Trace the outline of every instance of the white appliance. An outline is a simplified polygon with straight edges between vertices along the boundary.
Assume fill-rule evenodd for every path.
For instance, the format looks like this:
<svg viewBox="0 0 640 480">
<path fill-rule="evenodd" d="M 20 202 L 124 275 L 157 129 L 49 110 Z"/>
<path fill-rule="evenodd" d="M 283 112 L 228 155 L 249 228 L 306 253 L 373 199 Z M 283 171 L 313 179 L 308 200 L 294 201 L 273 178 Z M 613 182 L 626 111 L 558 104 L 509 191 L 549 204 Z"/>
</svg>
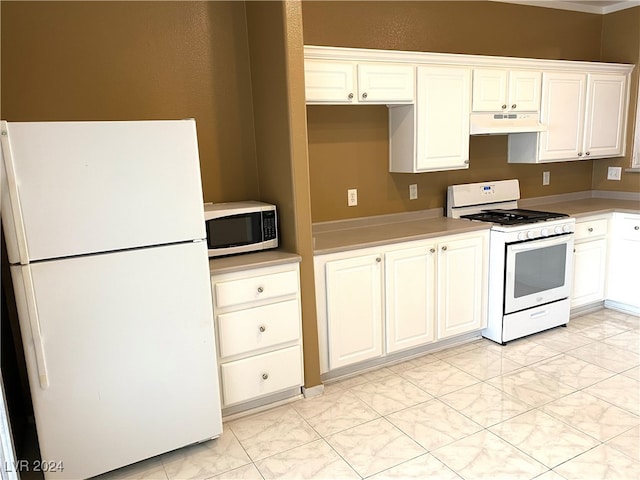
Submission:
<svg viewBox="0 0 640 480">
<path fill-rule="evenodd" d="M 497 113 L 484 112 L 480 113 L 472 113 L 470 117 L 470 135 L 501 135 L 513 133 L 534 133 L 548 130 L 547 126 L 540 123 L 538 112 L 522 113 Z"/>
<path fill-rule="evenodd" d="M 1 123 L 2 217 L 23 340 L 41 458 L 53 464 L 45 479 L 77 479 L 90 477 L 162 453 L 219 436 L 222 431 L 210 285 L 195 120 L 179 121 Z"/>
<path fill-rule="evenodd" d="M 483 336 L 501 344 L 554 327 L 569 323 L 573 251 L 573 235 L 575 219 L 561 213 L 517 209 L 520 196 L 518 179 L 449 186 L 447 196 L 447 216 L 455 218 L 466 218 L 472 221 L 493 222 L 490 234 L 488 310 L 488 326 L 483 332 Z"/>
<path fill-rule="evenodd" d="M 278 234 L 276 205 L 255 201 L 246 201 L 244 202 L 208 203 L 204 204 L 204 212 L 209 256 L 213 257 L 264 250 L 278 247 Z"/>
</svg>

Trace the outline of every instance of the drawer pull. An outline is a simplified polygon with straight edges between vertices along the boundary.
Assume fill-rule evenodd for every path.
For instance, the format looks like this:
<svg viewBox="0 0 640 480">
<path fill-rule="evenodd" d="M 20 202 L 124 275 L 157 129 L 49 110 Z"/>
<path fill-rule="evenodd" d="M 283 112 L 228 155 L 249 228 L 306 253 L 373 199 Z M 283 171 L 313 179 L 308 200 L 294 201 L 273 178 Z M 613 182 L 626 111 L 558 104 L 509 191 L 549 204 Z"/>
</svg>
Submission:
<svg viewBox="0 0 640 480">
<path fill-rule="evenodd" d="M 259 331 L 263 333 L 264 332 L 266 331 L 266 326 L 264 325 L 260 325 L 259 327 Z"/>
<path fill-rule="evenodd" d="M 263 373 L 262 375 L 262 379 L 265 380 L 267 380 L 269 377 L 268 373 Z"/>
<path fill-rule="evenodd" d="M 257 292 L 259 293 L 263 293 L 264 292 L 264 288 L 261 286 L 257 288 Z"/>
<path fill-rule="evenodd" d="M 640 230 L 640 226 L 636 226 L 635 225 L 634 230 L 638 231 L 636 230 Z"/>
<path fill-rule="evenodd" d="M 593 228 L 591 227 L 589 227 L 588 230 L 589 233 L 593 232 Z"/>
</svg>

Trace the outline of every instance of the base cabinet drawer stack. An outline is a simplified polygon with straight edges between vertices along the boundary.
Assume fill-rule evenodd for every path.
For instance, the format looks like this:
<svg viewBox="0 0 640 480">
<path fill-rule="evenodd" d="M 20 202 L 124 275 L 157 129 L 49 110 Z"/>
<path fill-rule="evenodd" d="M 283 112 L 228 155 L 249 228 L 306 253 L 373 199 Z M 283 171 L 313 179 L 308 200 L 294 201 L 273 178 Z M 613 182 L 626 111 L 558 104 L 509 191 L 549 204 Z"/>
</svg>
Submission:
<svg viewBox="0 0 640 480">
<path fill-rule="evenodd" d="M 223 409 L 255 400 L 292 389 L 299 389 L 303 383 L 299 273 L 297 262 L 282 265 L 211 275 L 219 358 L 222 404 Z"/>
</svg>

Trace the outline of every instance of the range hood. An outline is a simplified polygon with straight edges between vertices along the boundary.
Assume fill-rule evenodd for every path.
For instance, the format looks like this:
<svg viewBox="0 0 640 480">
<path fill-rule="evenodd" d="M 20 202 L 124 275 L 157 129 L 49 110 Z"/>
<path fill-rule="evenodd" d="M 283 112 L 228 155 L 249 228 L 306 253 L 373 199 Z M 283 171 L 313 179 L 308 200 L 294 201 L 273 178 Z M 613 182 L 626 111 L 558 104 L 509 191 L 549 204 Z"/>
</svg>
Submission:
<svg viewBox="0 0 640 480">
<path fill-rule="evenodd" d="M 539 123 L 539 116 L 537 112 L 531 113 L 472 113 L 470 117 L 470 135 L 499 135 L 513 133 L 524 133 L 546 131 L 547 127 Z"/>
</svg>

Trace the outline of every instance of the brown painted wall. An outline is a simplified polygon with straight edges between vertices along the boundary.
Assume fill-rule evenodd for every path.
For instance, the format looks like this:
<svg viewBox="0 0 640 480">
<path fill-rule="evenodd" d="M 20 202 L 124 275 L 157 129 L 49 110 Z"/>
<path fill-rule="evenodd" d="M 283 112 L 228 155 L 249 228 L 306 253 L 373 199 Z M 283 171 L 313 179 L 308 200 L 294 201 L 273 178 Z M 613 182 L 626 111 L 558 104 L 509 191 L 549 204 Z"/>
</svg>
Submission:
<svg viewBox="0 0 640 480">
<path fill-rule="evenodd" d="M 196 118 L 198 131 L 205 201 L 228 201 L 259 197 L 244 2 L 21 2 L 1 1 L 1 118 L 11 121 L 167 119 Z"/>
<path fill-rule="evenodd" d="M 392 174 L 388 172 L 388 132 L 386 107 L 308 106 L 309 161 L 311 174 L 312 216 L 314 222 L 443 207 L 447 188 L 449 184 L 512 178 L 520 179 L 523 198 L 587 190 L 591 188 L 594 161 L 566 162 L 544 165 L 513 165 L 507 163 L 507 136 L 470 137 L 470 168 L 466 170 L 417 174 Z M 338 2 L 304 1 L 303 6 L 304 44 L 543 58 L 594 61 L 600 59 L 600 38 L 603 16 L 599 15 L 492 2 Z M 346 207 L 346 188 L 358 188 L 358 207 Z M 408 201 L 408 186 L 412 183 L 418 183 L 419 200 Z M 542 171 L 551 171 L 551 185 L 542 187 Z"/>
<path fill-rule="evenodd" d="M 250 51 L 259 181 L 263 199 L 278 204 L 283 247 L 290 251 L 298 252 L 302 257 L 300 270 L 303 341 L 305 387 L 311 387 L 321 384 L 320 376 L 315 298 L 315 283 L 313 267 L 313 247 L 311 230 L 304 87 L 304 69 L 301 12 L 299 2 L 289 0 L 285 2 L 269 2 L 263 1 L 247 2 L 247 20 Z"/>
<path fill-rule="evenodd" d="M 640 6 L 606 15 L 603 22 L 602 43 L 602 61 L 633 63 L 637 65 L 632 74 L 629 117 L 629 126 L 627 134 L 627 152 L 624 158 L 598 161 L 594 161 L 593 172 L 593 189 L 605 190 L 640 192 L 640 173 L 629 173 L 624 170 L 630 166 L 633 146 L 634 125 L 638 125 L 639 119 L 635 118 L 640 71 Z M 615 181 L 607 180 L 607 170 L 609 166 L 623 166 L 621 181 Z"/>
</svg>

